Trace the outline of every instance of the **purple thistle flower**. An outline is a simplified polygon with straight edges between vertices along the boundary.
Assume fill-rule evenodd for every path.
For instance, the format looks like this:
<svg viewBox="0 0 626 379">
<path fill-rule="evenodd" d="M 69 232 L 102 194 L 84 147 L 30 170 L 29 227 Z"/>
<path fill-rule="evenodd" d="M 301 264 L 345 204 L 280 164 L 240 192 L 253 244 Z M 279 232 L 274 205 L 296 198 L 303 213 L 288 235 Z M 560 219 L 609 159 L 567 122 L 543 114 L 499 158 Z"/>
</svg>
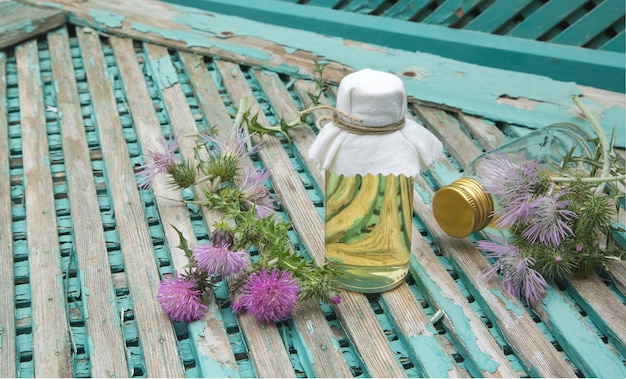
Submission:
<svg viewBox="0 0 626 379">
<path fill-rule="evenodd" d="M 530 204 L 537 186 L 541 181 L 541 169 L 538 162 L 534 160 L 527 160 L 522 157 L 518 164 L 513 163 L 506 154 L 497 153 L 486 158 L 481 169 L 483 184 L 487 192 L 495 196 L 499 201 L 501 208 L 495 211 L 496 225 L 501 228 L 507 228 L 520 221 L 525 222 L 530 216 Z"/>
<path fill-rule="evenodd" d="M 224 277 L 231 277 L 240 272 L 248 267 L 248 254 L 244 251 L 230 251 L 230 245 L 225 244 L 217 246 L 210 244 L 198 244 L 193 251 L 193 257 L 196 262 L 197 267 L 205 271 L 210 275 L 221 275 Z"/>
<path fill-rule="evenodd" d="M 341 299 L 340 296 L 336 295 L 334 295 L 331 300 L 334 304 L 339 304 L 341 303 Z"/>
<path fill-rule="evenodd" d="M 167 275 L 160 284 L 157 293 L 157 299 L 166 315 L 174 321 L 178 322 L 182 321 L 188 323 L 200 319 L 203 315 L 207 307 L 201 300 L 201 292 L 197 287 L 197 282 L 187 277 L 175 275 Z"/>
<path fill-rule="evenodd" d="M 141 188 L 148 189 L 152 181 L 161 174 L 167 173 L 170 167 L 180 162 L 175 155 L 175 151 L 179 146 L 179 141 L 174 137 L 170 138 L 168 143 L 163 136 L 161 136 L 156 147 L 148 150 L 147 154 L 143 157 L 147 163 L 140 167 L 139 177 L 138 181 Z"/>
<path fill-rule="evenodd" d="M 246 134 L 240 131 L 238 131 L 225 138 L 219 135 L 215 137 L 208 135 L 200 134 L 203 139 L 214 144 L 211 150 L 213 155 L 222 155 L 220 154 L 231 156 L 237 158 L 241 158 L 247 154 L 251 154 L 258 151 L 258 147 L 254 147 L 252 151 L 246 152 Z"/>
<path fill-rule="evenodd" d="M 269 323 L 283 320 L 290 317 L 299 299 L 300 285 L 289 271 L 282 271 L 276 268 L 270 270 L 263 268 L 260 271 L 252 273 L 246 280 L 242 286 L 241 290 L 242 292 L 232 305 L 235 311 L 244 309 L 259 321 Z"/>
<path fill-rule="evenodd" d="M 502 232 L 499 236 L 489 234 L 489 238 L 493 241 L 483 240 L 477 242 L 477 247 L 482 250 L 487 251 L 486 258 L 496 258 L 497 260 L 493 265 L 484 271 L 485 280 L 490 280 L 499 273 L 503 275 L 503 289 L 510 294 L 516 297 L 522 297 L 530 304 L 540 300 L 544 289 L 549 286 L 541 274 L 532 268 L 535 264 L 535 260 L 531 257 L 523 258 L 518 247 L 510 244 Z"/>
<path fill-rule="evenodd" d="M 530 225 L 524 230 L 522 236 L 532 242 L 538 241 L 543 244 L 549 246 L 559 246 L 562 240 L 573 233 L 567 222 L 578 216 L 571 210 L 563 209 L 571 202 L 567 200 L 558 200 L 567 193 L 562 191 L 555 194 L 551 194 L 535 199 L 532 204 L 533 212 L 529 221 Z"/>
<path fill-rule="evenodd" d="M 263 183 L 269 178 L 270 174 L 267 170 L 256 170 L 254 167 L 246 166 L 244 168 L 244 177 L 239 186 L 241 193 L 242 203 L 247 209 L 254 208 L 258 218 L 264 218 L 276 212 L 273 204 L 275 197 L 271 194 L 269 190 Z"/>
</svg>

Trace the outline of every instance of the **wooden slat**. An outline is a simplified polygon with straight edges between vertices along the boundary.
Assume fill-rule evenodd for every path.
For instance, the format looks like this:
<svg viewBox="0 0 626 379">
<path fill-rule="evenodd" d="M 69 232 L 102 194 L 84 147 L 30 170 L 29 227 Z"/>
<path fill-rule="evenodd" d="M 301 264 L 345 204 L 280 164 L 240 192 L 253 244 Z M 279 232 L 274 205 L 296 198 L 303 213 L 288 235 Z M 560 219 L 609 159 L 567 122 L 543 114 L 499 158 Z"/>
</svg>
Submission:
<svg viewBox="0 0 626 379">
<path fill-rule="evenodd" d="M 431 13 L 428 17 L 423 20 L 423 22 L 440 25 L 449 26 L 456 22 L 468 12 L 481 2 L 481 0 L 447 0 L 438 6 L 436 10 Z"/>
<path fill-rule="evenodd" d="M 479 31 L 489 33 L 494 33 L 508 21 L 518 14 L 522 9 L 534 0 L 508 0 L 506 1 L 497 1 L 493 3 L 486 9 L 469 23 L 465 27 L 465 29 Z"/>
<path fill-rule="evenodd" d="M 514 27 L 507 35 L 523 38 L 534 39 L 538 39 L 552 28 L 556 26 L 565 19 L 572 13 L 587 2 L 586 0 L 550 0 L 544 4 L 537 10 L 528 17 Z"/>
<path fill-rule="evenodd" d="M 239 320 L 243 333 L 248 342 L 249 352 L 255 366 L 256 372 L 259 376 L 279 377 L 295 375 L 280 335 L 275 325 L 263 325 L 248 314 L 241 314 Z M 192 136 L 198 133 L 194 120 L 189 110 L 185 96 L 177 84 L 161 90 L 173 129 L 178 136 Z M 153 69 L 155 64 L 167 64 L 170 58 L 166 48 L 146 43 L 145 48 Z M 181 150 L 185 150 L 191 153 L 196 141 L 192 138 L 181 139 Z M 213 221 L 217 222 L 220 218 L 216 217 Z M 159 77 L 154 79 L 158 81 Z"/>
<path fill-rule="evenodd" d="M 623 17 L 626 9 L 626 5 L 623 0 L 606 0 L 595 7 L 553 39 L 550 41 L 556 43 L 583 46 L 594 37 L 605 30 L 609 26 Z"/>
<path fill-rule="evenodd" d="M 576 306 L 570 303 L 561 292 L 554 288 L 547 288 L 545 297 L 542 301 L 542 306 L 538 305 L 532 308 L 539 316 L 571 360 L 579 367 L 585 377 L 612 378 L 626 378 L 626 367 L 621 358 L 614 353 L 600 338 L 596 332 L 585 322 Z"/>
<path fill-rule="evenodd" d="M 57 92 L 57 108 L 61 115 L 60 126 L 62 135 L 64 159 L 67 172 L 68 192 L 78 266 L 82 274 L 83 302 L 89 315 L 95 315 L 85 320 L 88 335 L 91 341 L 89 356 L 91 367 L 91 374 L 95 377 L 117 377 L 129 375 L 123 336 L 120 327 L 119 316 L 111 302 L 111 296 L 114 291 L 111 276 L 107 275 L 109 268 L 107 250 L 92 171 L 88 144 L 85 135 L 81 109 L 67 30 L 62 30 L 48 34 L 51 64 Z"/>
<path fill-rule="evenodd" d="M 486 146 L 485 150 L 488 150 L 494 147 L 499 146 L 507 142 L 507 138 L 503 134 L 495 125 L 487 123 L 480 117 L 468 115 L 461 113 L 457 115 L 458 120 L 466 127 L 472 136 L 479 142 L 481 146 Z"/>
<path fill-rule="evenodd" d="M 459 376 L 457 369 L 450 357 L 446 356 L 434 337 L 436 333 L 424 311 L 410 291 L 407 284 L 403 284 L 394 290 L 383 293 L 382 297 L 388 305 L 390 312 L 403 336 L 413 349 L 412 356 L 417 361 L 425 375 L 430 377 Z M 278 76 L 255 70 L 255 76 L 261 85 L 264 92 L 270 101 L 276 114 L 282 115 L 287 121 L 298 118 L 298 109 L 280 80 Z M 309 170 L 316 180 L 319 186 L 323 186 L 322 172 L 311 162 L 308 156 L 308 151 L 316 135 L 308 126 L 302 126 L 290 130 L 289 134 L 297 148 L 303 161 L 309 166 Z M 310 91 L 304 91 L 302 101 L 311 100 L 306 93 Z M 318 232 L 318 237 L 323 238 L 322 233 Z M 304 81 L 299 81 L 301 88 Z M 426 344 L 429 349 L 423 349 Z"/>
<path fill-rule="evenodd" d="M 0 304 L 4 304 L 0 309 L 0 377 L 16 377 L 16 359 L 14 315 L 15 298 L 13 249 L 12 242 L 12 229 L 10 220 L 12 220 L 11 203 L 10 160 L 8 123 L 6 101 L 0 101 L 0 220 L 6 220 L 0 223 L 0 289 Z M 0 99 L 6 99 L 7 94 L 6 71 L 6 55 L 0 51 Z"/>
<path fill-rule="evenodd" d="M 148 227 L 144 219 L 144 214 L 117 109 L 116 101 L 98 35 L 78 28 L 77 33 L 83 55 L 92 103 L 108 178 L 108 188 L 111 195 L 124 263 L 140 342 L 148 375 L 160 377 L 183 377 L 182 363 L 179 356 L 174 332 L 170 321 L 164 314 L 155 296 L 160 281 Z"/>
<path fill-rule="evenodd" d="M 590 315 L 599 328 L 616 347 L 619 351 L 626 352 L 626 317 L 624 317 L 624 305 L 600 278 L 594 275 L 588 278 L 578 278 L 569 281 L 569 285 L 582 308 Z"/>
<path fill-rule="evenodd" d="M 614 295 L 607 286 L 602 283 L 599 278 L 595 276 L 586 280 L 574 279 L 568 280 L 570 286 L 575 289 L 582 304 L 586 305 L 585 310 L 596 315 L 595 320 L 604 331 L 617 345 L 623 348 L 625 337 L 625 330 L 623 314 L 623 304 Z M 480 140 L 486 150 L 497 148 L 505 137 L 498 128 L 491 128 L 490 134 L 495 138 L 484 138 Z M 466 256 L 456 255 L 457 263 L 459 257 L 475 260 L 474 265 L 482 271 L 487 267 L 476 250 L 472 256 L 470 252 Z M 476 278 L 479 271 L 474 270 L 477 274 L 471 274 L 472 268 L 468 263 L 462 264 L 463 272 L 470 278 Z M 587 362 L 586 356 L 580 356 L 580 365 L 590 370 L 598 370 L 594 365 Z M 565 345 L 576 338 L 572 336 L 567 335 L 562 337 Z M 555 310 L 550 309 L 539 312 L 546 317 Z M 435 221 L 431 219 L 432 228 L 438 228 Z M 601 97 L 602 93 L 592 92 L 592 95 Z M 478 288 L 482 286 L 480 282 L 473 284 Z M 527 332 L 525 332 L 522 341 L 528 338 Z M 608 364 L 606 368 L 610 372 L 612 365 Z M 591 371 L 595 375 L 599 375 L 599 371 Z M 555 376 L 566 376 L 563 372 Z M 573 351 L 574 355 L 579 356 L 579 352 Z M 487 309 L 493 310 L 497 308 L 491 306 Z M 548 318 L 545 322 L 555 322 Z M 498 319 L 503 320 L 499 315 Z"/>
<path fill-rule="evenodd" d="M 336 348 L 338 344 L 333 331 L 329 328 L 324 316 L 314 302 L 307 302 L 295 310 L 293 317 L 294 325 L 307 346 L 320 347 L 311 349 L 313 374 L 320 377 L 351 376 L 351 371 L 343 358 L 340 350 Z M 230 120 L 217 90 L 209 75 L 201 57 L 186 53 L 182 53 L 181 57 L 185 65 L 201 109 L 210 121 L 212 125 L 216 126 L 218 131 L 222 133 L 232 133 L 232 125 L 224 120 Z"/>
<path fill-rule="evenodd" d="M 0 3 L 0 50 L 13 45 L 65 24 L 65 13 L 59 10 L 48 8 L 43 8 L 12 1 Z"/>
<path fill-rule="evenodd" d="M 128 97 L 128 103 L 143 152 L 159 148 L 159 140 L 162 136 L 160 125 L 147 87 L 136 84 L 144 81 L 143 71 L 137 59 L 131 40 L 111 36 L 110 41 L 113 48 Z M 213 296 L 210 296 L 209 308 L 202 319 L 187 328 L 198 350 L 197 365 L 202 376 L 229 377 L 237 374 L 237 364 L 232 350 L 223 348 L 230 345 L 221 317 L 220 311 Z M 165 180 L 152 182 L 152 188 L 169 249 L 175 269 L 181 274 L 189 262 L 183 251 L 178 248 L 179 236 L 173 227 L 181 231 L 192 248 L 196 245 L 196 238 L 189 217 L 187 208 L 184 203 L 180 192 L 167 184 Z M 186 150 L 182 152 L 186 160 L 193 159 L 193 151 Z"/>
<path fill-rule="evenodd" d="M 610 40 L 600 47 L 601 50 L 618 52 L 619 53 L 624 53 L 626 48 L 626 31 L 623 30 L 611 38 Z"/>
<path fill-rule="evenodd" d="M 26 212 L 32 306 L 33 342 L 35 375 L 40 376 L 63 377 L 71 376 L 71 351 L 68 326 L 65 311 L 66 307 L 63 274 L 60 262 L 59 247 L 48 146 L 42 87 L 39 69 L 38 46 L 36 41 L 32 40 L 17 47 L 15 51 L 18 71 L 22 138 L 24 154 L 23 158 L 25 189 L 24 193 Z"/>
<path fill-rule="evenodd" d="M 442 110 L 415 105 L 413 105 L 413 110 L 423 119 L 427 126 L 444 144 L 447 150 L 462 167 L 464 167 L 482 152 L 458 127 L 458 122 L 454 117 Z"/>
<path fill-rule="evenodd" d="M 364 14 L 376 14 L 378 9 L 383 6 L 389 0 L 352 0 L 344 10 L 344 11 L 361 13 Z"/>
<path fill-rule="evenodd" d="M 484 279 L 482 273 L 489 265 L 480 253 L 468 239 L 457 239 L 447 236 L 438 226 L 434 218 L 431 207 L 416 199 L 415 207 L 421 218 L 438 242 L 443 253 L 450 256 L 459 267 L 459 271 L 480 295 L 481 307 L 499 327 L 505 338 L 530 372 L 530 376 L 553 377 L 572 377 L 576 375 L 570 366 L 561 357 L 537 326 L 525 310 L 523 305 L 516 299 L 502 291 L 502 282 L 498 280 L 493 280 L 487 283 Z"/>
<path fill-rule="evenodd" d="M 417 14 L 430 4 L 432 0 L 399 0 L 383 14 L 384 16 L 404 20 L 413 20 L 416 14 Z"/>
<path fill-rule="evenodd" d="M 284 204 L 289 205 L 288 212 L 295 229 L 318 265 L 324 264 L 324 249 L 323 238 L 320 233 L 323 229 L 323 224 L 295 171 L 291 165 L 287 156 L 276 138 L 268 136 L 263 139 L 263 148 L 260 153 L 263 160 L 271 169 L 271 177 L 274 188 Z M 340 319 L 350 322 L 342 322 L 357 350 L 372 376 L 389 377 L 403 377 L 407 374 L 399 365 L 395 356 L 390 349 L 386 338 L 378 323 L 374 314 L 365 297 L 354 292 L 342 291 L 342 302 L 335 307 Z M 245 78 L 237 65 L 218 60 L 217 65 L 224 81 L 228 94 L 234 102 L 245 96 L 253 100 L 254 97 L 249 87 L 245 86 Z M 267 125 L 267 121 L 261 112 L 258 120 Z M 251 104 L 253 115 L 259 108 L 258 104 Z M 358 320 L 354 315 L 362 315 Z"/>
</svg>

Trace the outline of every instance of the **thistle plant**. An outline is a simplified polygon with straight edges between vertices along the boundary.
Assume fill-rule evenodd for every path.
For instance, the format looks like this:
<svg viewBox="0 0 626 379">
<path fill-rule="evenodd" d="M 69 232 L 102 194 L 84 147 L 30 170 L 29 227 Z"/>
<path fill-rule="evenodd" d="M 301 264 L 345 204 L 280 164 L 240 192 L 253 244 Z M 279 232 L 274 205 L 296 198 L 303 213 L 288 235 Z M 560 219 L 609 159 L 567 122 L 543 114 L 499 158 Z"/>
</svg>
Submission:
<svg viewBox="0 0 626 379">
<path fill-rule="evenodd" d="M 338 288 L 334 280 L 336 273 L 324 266 L 318 266 L 310 259 L 294 251 L 288 236 L 292 226 L 277 215 L 278 199 L 265 184 L 271 175 L 268 171 L 254 167 L 247 158 L 261 148 L 252 145 L 248 131 L 257 132 L 256 117 L 250 117 L 242 100 L 232 135 L 202 134 L 195 135 L 194 165 L 184 162 L 175 155 L 181 141 L 175 138 L 159 140 L 159 149 L 149 150 L 145 157 L 146 161 L 138 173 L 138 183 L 144 189 L 157 180 L 166 180 L 178 189 L 194 187 L 200 190 L 201 197 L 190 201 L 198 205 L 219 211 L 223 219 L 213 225 L 210 241 L 191 247 L 181 232 L 175 228 L 180 240 L 179 246 L 190 262 L 183 271 L 164 278 L 158 290 L 157 298 L 165 313 L 174 321 L 190 322 L 201 318 L 211 297 L 205 295 L 217 282 L 226 281 L 231 292 L 232 305 L 235 312 L 247 312 L 262 322 L 280 321 L 290 317 L 298 302 L 310 299 L 330 303 L 339 303 Z"/>
<path fill-rule="evenodd" d="M 477 241 L 478 248 L 487 252 L 486 257 L 495 259 L 495 263 L 484 273 L 488 280 L 498 274 L 502 275 L 504 288 L 508 292 L 523 299 L 530 304 L 537 302 L 550 281 L 573 276 L 587 277 L 597 270 L 606 269 L 608 260 L 622 260 L 625 251 L 618 245 L 614 234 L 624 229 L 617 224 L 617 214 L 626 194 L 616 185 L 626 180 L 625 167 L 613 150 L 613 144 L 597 121 L 577 98 L 573 99 L 592 124 L 597 137 L 593 141 L 596 147 L 593 156 L 576 156 L 574 147 L 563 157 L 561 167 L 558 172 L 542 167 L 538 161 L 522 159 L 513 163 L 506 154 L 496 153 L 486 159 L 483 186 L 498 202 L 501 207 L 494 212 L 495 227 L 507 231 L 508 236 L 488 234 L 489 240 Z M 582 166 L 588 167 L 585 174 L 576 169 Z"/>
</svg>

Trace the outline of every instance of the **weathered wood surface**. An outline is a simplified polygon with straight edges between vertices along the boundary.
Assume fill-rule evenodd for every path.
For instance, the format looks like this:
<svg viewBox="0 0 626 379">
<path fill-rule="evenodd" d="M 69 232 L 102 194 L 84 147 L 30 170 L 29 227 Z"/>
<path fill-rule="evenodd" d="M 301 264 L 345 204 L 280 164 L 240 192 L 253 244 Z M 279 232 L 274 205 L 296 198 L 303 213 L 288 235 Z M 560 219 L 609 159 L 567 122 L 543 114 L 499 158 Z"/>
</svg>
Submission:
<svg viewBox="0 0 626 379">
<path fill-rule="evenodd" d="M 83 52 L 89 54 L 84 60 L 95 116 L 97 121 L 104 159 L 109 177 L 108 186 L 113 198 L 113 207 L 123 255 L 127 281 L 134 305 L 133 309 L 144 351 L 147 371 L 152 375 L 160 377 L 179 377 L 183 374 L 170 321 L 163 313 L 156 299 L 156 293 L 160 280 L 153 253 L 148 227 L 143 218 L 143 212 L 132 167 L 119 118 L 116 103 L 110 78 L 107 74 L 105 61 L 97 34 L 78 29 L 77 33 Z"/>
<path fill-rule="evenodd" d="M 32 318 L 35 374 L 41 376 L 66 377 L 72 374 L 70 362 L 71 343 L 66 318 L 66 302 L 63 288 L 64 274 L 61 270 L 57 229 L 52 178 L 49 163 L 49 157 L 41 78 L 38 66 L 38 50 L 36 41 L 32 40 L 16 47 L 16 56 L 19 80 L 22 84 L 20 88 L 20 101 L 23 149 L 25 153 L 23 157 L 28 247 L 30 272 L 37 274 L 30 276 L 33 314 Z"/>
<path fill-rule="evenodd" d="M 91 376 L 130 375 L 119 318 L 111 290 L 128 287 L 134 312 L 147 376 L 180 377 L 186 373 L 175 331 L 154 299 L 160 277 L 133 169 L 120 119 L 125 108 L 143 152 L 156 148 L 165 123 L 181 141 L 181 156 L 193 160 L 194 138 L 201 120 L 221 133 L 232 133 L 232 117 L 227 108 L 247 96 L 253 113 L 260 110 L 258 121 L 266 125 L 276 119 L 294 120 L 311 101 L 307 93 L 317 92 L 313 81 L 240 65 L 217 57 L 207 58 L 192 53 L 100 34 L 90 29 L 77 28 L 75 38 L 62 29 L 48 34 L 52 80 L 66 173 L 55 176 L 47 166 L 46 121 L 42 114 L 50 99 L 42 92 L 36 41 L 25 42 L 15 49 L 19 84 L 4 83 L 6 56 L 0 52 L 0 96 L 12 86 L 19 87 L 23 151 L 35 152 L 23 156 L 31 272 L 41 272 L 36 266 L 38 245 L 57 249 L 53 188 L 49 178 L 67 181 L 75 249 L 85 310 L 85 325 L 90 342 L 89 361 Z M 434 187 L 447 184 L 459 171 L 447 158 L 441 158 L 428 178 L 417 177 L 411 272 L 417 286 L 407 283 L 376 298 L 344 291 L 342 303 L 333 307 L 342 329 L 330 326 L 322 309 L 310 301 L 297 309 L 293 318 L 281 325 L 262 325 L 247 315 L 236 316 L 255 377 L 347 377 L 355 375 L 338 340 L 348 340 L 367 376 L 403 377 L 414 363 L 418 372 L 430 377 L 514 377 L 524 375 L 544 377 L 623 376 L 624 337 L 623 264 L 616 264 L 612 273 L 618 292 L 608 287 L 597 277 L 567 282 L 564 289 L 553 288 L 533 311 L 503 292 L 500 279 L 485 283 L 481 273 L 489 264 L 469 240 L 448 238 L 436 225 L 429 202 Z M 272 185 L 299 238 L 317 264 L 324 264 L 323 227 L 318 189 L 324 188 L 322 172 L 308 159 L 307 151 L 315 137 L 314 129 L 304 126 L 290 130 L 290 145 L 274 135 L 254 139 L 264 145 L 258 156 L 271 173 Z M 482 151 L 508 140 L 492 121 L 459 112 L 453 108 L 414 100 L 411 107 L 413 117 L 438 135 L 456 162 L 463 167 Z M 229 377 L 243 375 L 218 304 L 213 300 L 205 318 L 186 327 L 194 344 L 195 375 Z M 57 322 L 58 341 L 65 342 L 64 359 L 47 364 L 53 375 L 71 375 L 72 350 L 62 289 L 36 283 L 43 280 L 58 284 L 64 272 L 47 272 L 51 276 L 31 276 L 32 286 L 56 291 L 57 316 L 42 321 L 36 306 L 39 296 L 33 290 L 33 336 L 40 332 L 37 325 L 46 327 L 46 338 L 33 337 L 36 376 L 41 376 L 52 345 L 49 330 Z M 198 243 L 182 194 L 161 182 L 151 188 L 174 270 L 181 270 L 188 261 L 178 246 L 178 235 L 170 226 L 176 226 L 193 246 Z M 124 272 L 112 274 L 107 266 L 97 192 L 89 160 L 102 157 L 124 261 Z M 4 119 L 0 101 L 0 217 L 11 219 L 11 173 L 2 174 L 9 166 L 11 146 L 4 141 L 12 124 Z M 13 314 L 0 315 L 0 361 L 16 361 L 8 346 L 17 343 L 4 323 L 13 324 Z M 85 113 L 95 121 L 102 152 L 92 150 L 84 138 Z M 10 224 L 0 224 L 0 259 L 11 259 Z M 587 88 L 590 97 L 614 107 L 624 97 Z M 201 207 L 202 222 L 209 232 L 222 215 Z M 371 304 L 380 303 L 391 326 L 383 327 Z M 321 101 L 332 105 L 336 94 L 336 86 L 326 91 Z M 424 304 L 442 312 L 441 321 L 431 320 Z M 70 38 L 78 41 L 82 55 L 71 57 Z M 304 177 L 294 168 L 293 160 L 300 160 L 310 176 Z M 88 86 L 76 86 L 73 76 L 85 73 Z M 8 364 L 0 372 L 13 376 L 17 368 Z M 14 295 L 2 293 L 2 304 L 11 304 Z M 83 97 L 89 96 L 90 111 L 80 108 Z M 318 119 L 328 111 L 319 110 L 310 119 Z M 154 80 L 156 89 L 147 87 L 147 78 Z M 400 339 L 401 353 L 390 336 Z M 9 284 L 13 279 L 7 274 L 0 279 Z M 295 370 L 299 361 L 305 372 Z M 60 266 L 49 262 L 45 268 Z M 56 252 L 47 258 L 59 259 Z"/>
<path fill-rule="evenodd" d="M 5 377 L 13 376 L 16 371 L 15 327 L 13 310 L 15 305 L 14 294 L 14 287 L 12 235 L 11 224 L 7 221 L 12 219 L 11 204 L 11 182 L 9 158 L 9 142 L 8 123 L 6 105 L 5 101 L 0 101 L 0 220 L 8 220 L 0 223 L 0 289 L 0 301 L 3 305 L 0 310 L 0 376 Z M 6 80 L 6 56 L 0 51 L 0 98 L 6 98 L 7 85 Z"/>
<path fill-rule="evenodd" d="M 12 1 L 0 2 L 0 49 L 11 46 L 48 31 L 64 25 L 66 21 L 66 17 L 63 11 L 50 8 L 37 7 Z"/>
<path fill-rule="evenodd" d="M 118 377 L 128 375 L 128 367 L 125 363 L 126 357 L 123 337 L 119 328 L 120 317 L 112 303 L 114 289 L 111 276 L 106 274 L 109 270 L 107 251 L 102 222 L 99 216 L 99 209 L 96 190 L 92 173 L 88 143 L 85 137 L 74 67 L 67 63 L 72 61 L 68 36 L 66 29 L 50 33 L 48 39 L 51 51 L 51 66 L 57 85 L 56 109 L 61 115 L 60 120 L 67 174 L 68 196 L 70 203 L 70 212 L 73 218 L 75 247 L 83 285 L 83 298 L 90 315 L 85 315 L 87 330 L 92 341 L 90 358 L 91 362 L 91 372 L 94 377 Z"/>
</svg>

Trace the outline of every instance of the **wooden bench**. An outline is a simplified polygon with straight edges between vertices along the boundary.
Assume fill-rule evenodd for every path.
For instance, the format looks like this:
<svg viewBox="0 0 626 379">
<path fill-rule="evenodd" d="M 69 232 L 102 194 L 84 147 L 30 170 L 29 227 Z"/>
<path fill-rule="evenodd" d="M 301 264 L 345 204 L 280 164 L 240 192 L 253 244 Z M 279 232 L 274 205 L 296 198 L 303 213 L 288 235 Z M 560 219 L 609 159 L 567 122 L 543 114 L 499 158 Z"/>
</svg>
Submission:
<svg viewBox="0 0 626 379">
<path fill-rule="evenodd" d="M 480 274 L 489 264 L 473 244 L 476 237 L 458 240 L 445 235 L 434 221 L 429 201 L 435 188 L 449 183 L 479 152 L 500 145 L 536 122 L 532 115 L 523 124 L 523 107 L 537 109 L 546 117 L 566 117 L 558 110 L 522 99 L 494 100 L 491 107 L 461 99 L 456 103 L 437 103 L 437 97 L 421 97 L 409 81 L 410 115 L 444 140 L 447 153 L 432 170 L 416 179 L 411 272 L 404 285 L 377 296 L 342 291 L 342 303 L 332 306 L 304 302 L 288 321 L 265 326 L 247 315 L 233 314 L 224 284 L 216 287 L 205 318 L 189 324 L 173 323 L 163 314 L 155 296 L 161 277 L 187 264 L 173 225 L 192 243 L 207 240 L 214 222 L 222 218 L 218 212 L 182 202 L 198 196 L 190 190 L 176 191 L 162 183 L 149 190 L 138 189 L 134 171 L 143 163 L 142 155 L 162 136 L 194 134 L 209 126 L 229 132 L 238 101 L 247 96 L 253 113 L 259 109 L 259 122 L 267 125 L 298 118 L 298 112 L 312 104 L 309 95 L 317 90 L 311 76 L 317 55 L 300 46 L 279 45 L 270 38 L 285 30 L 267 26 L 267 37 L 215 34 L 220 27 L 236 20 L 233 30 L 259 27 L 244 20 L 143 0 L 130 4 L 122 1 L 53 1 L 56 7 L 31 9 L 22 3 L 0 2 L 32 15 L 31 25 L 41 25 L 37 35 L 14 38 L 0 47 L 0 289 L 0 376 L 275 377 L 624 377 L 626 353 L 626 271 L 622 262 L 592 278 L 555 283 L 539 306 L 530 309 L 502 291 L 501 280 L 486 282 Z M 308 255 L 318 264 L 324 263 L 322 174 L 305 154 L 315 137 L 315 127 L 292 128 L 289 137 L 264 135 L 262 151 L 250 159 L 271 170 L 271 187 L 281 201 L 280 215 L 294 224 L 290 237 L 295 251 Z M 624 95 L 580 86 L 583 99 L 606 110 L 624 109 Z M 331 59 L 324 73 L 330 86 L 320 101 L 333 105 L 340 77 L 360 67 Z M 180 149 L 183 158 L 193 155 L 193 144 L 183 143 Z M 360 46 L 351 53 L 377 51 L 375 46 Z M 508 108 L 515 122 L 499 117 Z M 314 36 L 321 43 L 332 43 L 324 37 Z M 380 62 L 389 54 L 378 51 Z M 21 20 L 15 28 L 28 28 Z"/>
</svg>

